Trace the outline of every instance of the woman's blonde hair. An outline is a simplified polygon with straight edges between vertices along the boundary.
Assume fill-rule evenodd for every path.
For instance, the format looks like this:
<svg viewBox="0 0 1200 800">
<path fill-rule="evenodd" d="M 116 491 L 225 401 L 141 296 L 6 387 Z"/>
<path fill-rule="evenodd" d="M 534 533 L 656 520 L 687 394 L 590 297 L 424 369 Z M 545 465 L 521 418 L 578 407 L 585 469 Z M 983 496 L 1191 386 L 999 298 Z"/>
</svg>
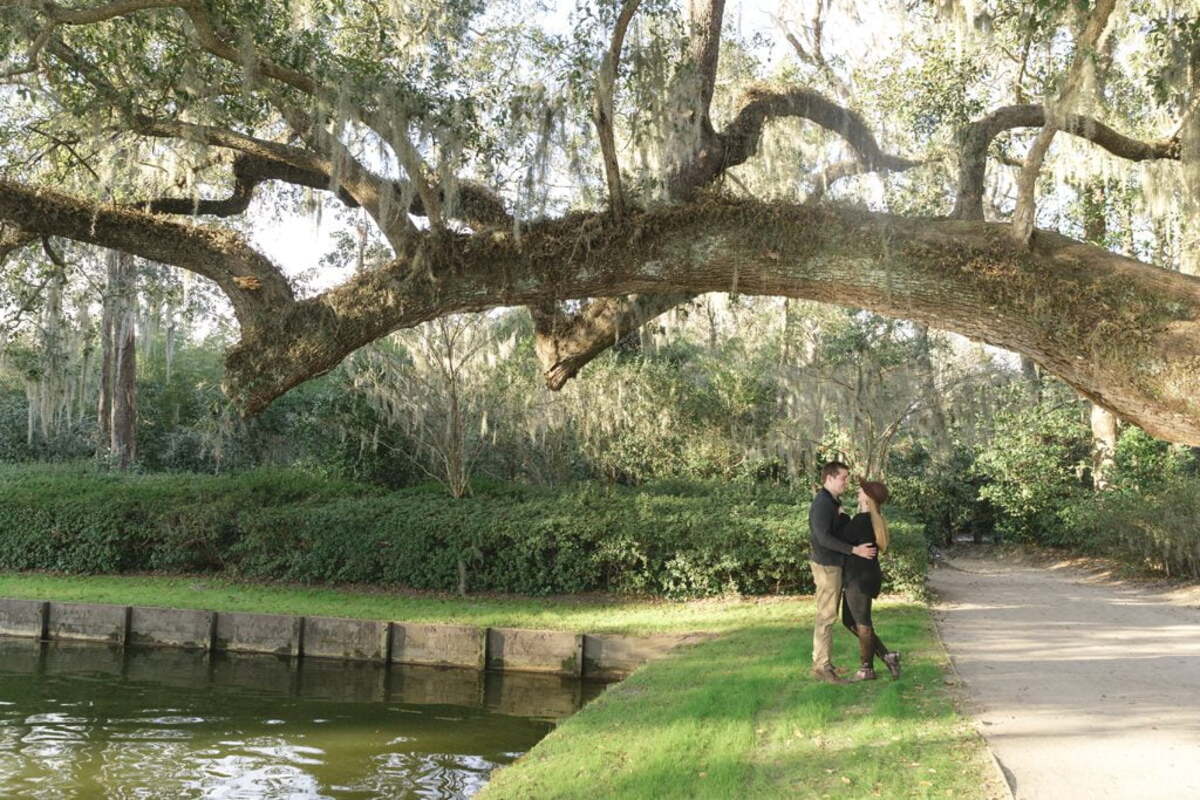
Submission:
<svg viewBox="0 0 1200 800">
<path fill-rule="evenodd" d="M 867 498 L 867 505 L 871 520 L 877 547 L 880 554 L 886 552 L 890 543 L 890 534 L 887 522 L 880 510 L 882 505 L 887 502 L 890 494 L 885 484 L 875 481 L 863 481 L 859 484 Z"/>
</svg>

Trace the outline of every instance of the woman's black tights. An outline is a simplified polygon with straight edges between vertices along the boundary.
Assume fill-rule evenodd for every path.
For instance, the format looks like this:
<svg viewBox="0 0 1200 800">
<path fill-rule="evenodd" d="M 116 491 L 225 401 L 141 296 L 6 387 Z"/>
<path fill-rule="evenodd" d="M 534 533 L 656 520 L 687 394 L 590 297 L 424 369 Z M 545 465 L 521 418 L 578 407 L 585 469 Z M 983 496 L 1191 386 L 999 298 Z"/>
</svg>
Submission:
<svg viewBox="0 0 1200 800">
<path fill-rule="evenodd" d="M 873 667 L 874 656 L 878 656 L 882 659 L 889 651 L 876 634 L 871 622 L 871 608 L 873 598 L 851 586 L 846 586 L 843 593 L 842 612 L 842 620 L 845 627 L 859 640 L 860 658 L 861 667 Z"/>
</svg>

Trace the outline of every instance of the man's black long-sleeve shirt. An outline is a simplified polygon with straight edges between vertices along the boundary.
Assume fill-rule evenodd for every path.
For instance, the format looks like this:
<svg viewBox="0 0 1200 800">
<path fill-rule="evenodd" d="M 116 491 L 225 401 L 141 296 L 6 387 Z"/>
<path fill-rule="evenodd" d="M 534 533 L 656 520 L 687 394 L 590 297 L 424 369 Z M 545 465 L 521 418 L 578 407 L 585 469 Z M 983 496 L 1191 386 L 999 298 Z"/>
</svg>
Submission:
<svg viewBox="0 0 1200 800">
<path fill-rule="evenodd" d="M 822 488 L 815 496 L 810 506 L 809 516 L 810 534 L 810 559 L 815 563 L 827 566 L 843 566 L 845 555 L 852 553 L 852 546 L 838 539 L 833 533 L 839 517 L 840 501 L 826 489 Z"/>
</svg>

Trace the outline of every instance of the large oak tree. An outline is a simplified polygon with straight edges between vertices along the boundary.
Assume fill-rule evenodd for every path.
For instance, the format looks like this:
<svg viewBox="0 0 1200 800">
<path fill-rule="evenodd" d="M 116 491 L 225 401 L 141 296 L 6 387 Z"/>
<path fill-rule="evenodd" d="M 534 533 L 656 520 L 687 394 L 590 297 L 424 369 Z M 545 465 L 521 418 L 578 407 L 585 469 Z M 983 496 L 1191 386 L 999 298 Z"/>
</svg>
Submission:
<svg viewBox="0 0 1200 800">
<path fill-rule="evenodd" d="M 701 292 L 724 291 L 805 298 L 864 308 L 960 333 L 1027 355 L 1101 406 L 1163 438 L 1200 446 L 1200 278 L 1034 226 L 1056 214 L 1054 152 L 1083 144 L 1109 176 L 1114 164 L 1159 163 L 1164 186 L 1146 190 L 1146 225 L 1174 226 L 1183 238 L 1177 265 L 1191 271 L 1200 149 L 1195 73 L 1200 63 L 1200 15 L 1155 1 L 988 0 L 970 6 L 881 2 L 861 12 L 861 31 L 846 27 L 856 15 L 820 0 L 803 16 L 776 20 L 793 62 L 766 75 L 761 48 L 727 24 L 724 0 L 581 2 L 570 15 L 529 0 L 392 3 L 379 0 L 125 0 L 71 3 L 1 0 L 0 256 L 62 236 L 183 268 L 214 281 L 230 299 L 242 336 L 227 356 L 225 390 L 248 413 L 388 332 L 453 313 L 521 305 L 532 313 L 546 384 L 557 389 L 625 333 Z M 256 197 L 279 188 L 320 192 L 369 219 L 389 257 L 318 296 L 300 297 L 284 269 L 249 244 Z M 852 44 L 902 23 L 890 56 Z"/>
</svg>

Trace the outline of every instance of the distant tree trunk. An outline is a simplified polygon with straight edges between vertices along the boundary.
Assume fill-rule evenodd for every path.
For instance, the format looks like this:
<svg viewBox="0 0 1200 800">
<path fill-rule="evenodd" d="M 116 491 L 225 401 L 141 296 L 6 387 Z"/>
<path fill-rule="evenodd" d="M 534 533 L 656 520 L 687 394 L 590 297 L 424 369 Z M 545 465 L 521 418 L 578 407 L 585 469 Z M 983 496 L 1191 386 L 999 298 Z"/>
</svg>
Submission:
<svg viewBox="0 0 1200 800">
<path fill-rule="evenodd" d="M 1096 490 L 1107 490 L 1111 485 L 1111 478 L 1115 463 L 1114 457 L 1117 438 L 1117 421 L 1114 415 L 1101 407 L 1093 404 L 1091 408 L 1091 423 L 1093 442 L 1092 447 L 1093 485 Z"/>
<path fill-rule="evenodd" d="M 1094 489 L 1105 490 L 1110 487 L 1112 472 L 1115 466 L 1114 458 L 1117 436 L 1117 421 L 1115 415 L 1102 407 L 1092 404 L 1090 417 L 1092 434 L 1092 477 Z M 1082 191 L 1085 239 L 1101 247 L 1105 247 L 1108 231 L 1107 220 L 1108 205 L 1105 182 L 1101 179 L 1093 179 Z"/>
<path fill-rule="evenodd" d="M 102 313 L 100 325 L 100 373 L 97 412 L 97 454 L 106 454 L 110 445 L 113 398 L 113 380 L 115 360 L 114 356 L 113 335 L 116 300 L 113 291 L 118 259 L 121 257 L 118 251 L 110 250 L 107 255 L 107 282 L 102 301 Z"/>
<path fill-rule="evenodd" d="M 1028 356 L 1022 355 L 1020 359 L 1021 371 L 1029 390 L 1031 399 L 1034 404 L 1040 404 L 1042 396 L 1042 377 L 1041 370 L 1035 361 Z"/>
<path fill-rule="evenodd" d="M 719 332 L 715 309 L 714 310 L 712 296 L 704 298 L 704 309 L 708 326 L 708 343 L 710 351 L 716 351 L 718 344 L 718 336 Z"/>
<path fill-rule="evenodd" d="M 113 413 L 110 446 L 119 469 L 127 469 L 136 458 L 136 330 L 132 299 L 126 299 L 124 307 L 117 316 L 115 352 Z"/>
<path fill-rule="evenodd" d="M 136 458 L 136 276 L 133 256 L 112 250 L 107 261 L 107 283 L 101 325 L 101 376 L 98 406 L 98 424 L 101 448 L 118 468 L 127 469 Z"/>
<path fill-rule="evenodd" d="M 781 354 L 780 359 L 780 364 L 788 364 L 791 356 L 791 337 L 792 333 L 791 314 L 791 302 L 790 298 L 784 298 L 782 308 L 782 321 L 783 325 Z"/>
<path fill-rule="evenodd" d="M 922 393 L 926 409 L 930 436 L 933 442 L 935 458 L 943 458 L 949 453 L 950 445 L 944 409 L 940 392 L 936 384 L 934 366 L 932 362 L 929 329 L 926 325 L 915 324 L 917 351 L 917 364 L 920 375 Z"/>
<path fill-rule="evenodd" d="M 83 303 L 80 308 L 78 328 L 81 332 L 82 339 L 79 347 L 80 357 L 77 389 L 74 396 L 75 408 L 74 416 L 77 421 L 81 421 L 85 418 L 86 407 L 90 397 L 89 387 L 91 372 L 92 348 L 89 343 L 91 324 L 91 319 L 87 304 Z"/>
</svg>

